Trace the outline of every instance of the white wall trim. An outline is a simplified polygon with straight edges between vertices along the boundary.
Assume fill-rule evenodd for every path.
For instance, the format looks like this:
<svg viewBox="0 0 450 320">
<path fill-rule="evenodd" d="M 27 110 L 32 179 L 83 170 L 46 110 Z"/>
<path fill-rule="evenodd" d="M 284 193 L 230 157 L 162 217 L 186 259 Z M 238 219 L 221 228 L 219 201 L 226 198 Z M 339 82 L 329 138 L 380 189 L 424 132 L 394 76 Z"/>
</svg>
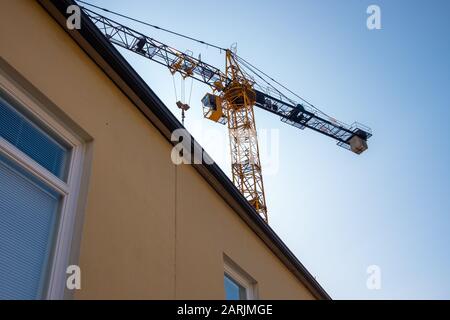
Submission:
<svg viewBox="0 0 450 320">
<path fill-rule="evenodd" d="M 19 110 L 25 110 L 36 124 L 71 148 L 70 160 L 68 166 L 67 181 L 62 180 L 55 176 L 28 156 L 4 139 L 0 137 L 0 152 L 21 166 L 44 183 L 59 193 L 63 197 L 57 230 L 46 280 L 43 289 L 42 299 L 63 299 L 66 285 L 66 271 L 70 259 L 73 235 L 78 209 L 81 205 L 79 199 L 80 188 L 86 152 L 86 143 L 78 136 L 59 118 L 49 112 L 47 108 L 41 106 L 37 100 L 22 88 L 8 78 L 0 72 L 0 92 L 2 92 L 19 107 Z"/>
<path fill-rule="evenodd" d="M 246 272 L 230 258 L 225 254 L 223 255 L 224 263 L 224 273 L 230 277 L 240 285 L 246 289 L 246 300 L 258 300 L 258 291 L 257 284 L 256 280 L 252 277 Z"/>
</svg>

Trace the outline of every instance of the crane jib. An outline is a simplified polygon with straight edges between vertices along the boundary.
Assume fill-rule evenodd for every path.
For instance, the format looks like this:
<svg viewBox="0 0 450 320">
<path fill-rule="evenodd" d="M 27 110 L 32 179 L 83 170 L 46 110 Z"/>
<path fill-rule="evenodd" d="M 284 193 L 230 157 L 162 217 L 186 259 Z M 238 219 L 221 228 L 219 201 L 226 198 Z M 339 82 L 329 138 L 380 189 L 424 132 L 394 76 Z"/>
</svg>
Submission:
<svg viewBox="0 0 450 320">
<path fill-rule="evenodd" d="M 308 128 L 328 136 L 338 141 L 338 145 L 351 150 L 352 139 L 358 138 L 365 142 L 371 135 L 370 129 L 367 128 L 355 122 L 352 126 L 347 126 L 331 119 L 326 119 L 313 112 L 306 110 L 304 106 L 300 104 L 294 105 L 268 95 L 255 89 L 256 95 L 256 106 L 277 115 L 281 117 L 281 121 L 301 129 Z"/>
</svg>

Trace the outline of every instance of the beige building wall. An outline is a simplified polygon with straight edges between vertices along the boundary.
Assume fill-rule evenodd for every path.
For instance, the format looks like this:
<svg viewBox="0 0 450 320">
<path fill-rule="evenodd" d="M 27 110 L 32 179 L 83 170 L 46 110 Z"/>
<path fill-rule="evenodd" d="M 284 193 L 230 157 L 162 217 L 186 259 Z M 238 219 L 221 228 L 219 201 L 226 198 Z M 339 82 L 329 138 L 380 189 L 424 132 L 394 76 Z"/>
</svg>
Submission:
<svg viewBox="0 0 450 320">
<path fill-rule="evenodd" d="M 256 280 L 260 299 L 312 299 L 312 295 L 261 240 L 191 166 L 174 166 L 170 160 L 171 145 L 159 132 L 50 16 L 40 5 L 30 0 L 0 0 L 0 56 L 91 137 L 91 168 L 81 241 L 79 263 L 82 273 L 82 289 L 75 293 L 75 299 L 109 299 L 113 298 L 140 299 L 224 299 L 223 275 L 224 269 L 223 254 L 227 255 Z"/>
</svg>

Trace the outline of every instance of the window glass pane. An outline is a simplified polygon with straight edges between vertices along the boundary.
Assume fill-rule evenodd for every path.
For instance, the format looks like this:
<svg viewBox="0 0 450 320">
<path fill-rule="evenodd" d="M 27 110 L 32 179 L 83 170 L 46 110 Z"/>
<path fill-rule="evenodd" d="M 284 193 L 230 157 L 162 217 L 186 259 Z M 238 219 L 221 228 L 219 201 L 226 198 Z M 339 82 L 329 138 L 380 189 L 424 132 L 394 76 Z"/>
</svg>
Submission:
<svg viewBox="0 0 450 320">
<path fill-rule="evenodd" d="M 246 292 L 245 288 L 240 285 L 230 277 L 229 276 L 225 274 L 224 281 L 225 290 L 226 296 L 226 300 L 246 300 Z"/>
<path fill-rule="evenodd" d="M 57 142 L 41 129 L 39 128 L 23 115 L 16 110 L 4 100 L 0 98 L 0 136 L 19 149 L 45 168 L 61 179 L 65 178 L 67 163 L 69 159 L 69 152 L 68 148 Z"/>
<path fill-rule="evenodd" d="M 41 298 L 43 284 L 47 273 L 59 205 L 61 197 L 37 181 L 12 162 L 7 160 L 0 153 L 0 299 L 32 299 Z"/>
</svg>

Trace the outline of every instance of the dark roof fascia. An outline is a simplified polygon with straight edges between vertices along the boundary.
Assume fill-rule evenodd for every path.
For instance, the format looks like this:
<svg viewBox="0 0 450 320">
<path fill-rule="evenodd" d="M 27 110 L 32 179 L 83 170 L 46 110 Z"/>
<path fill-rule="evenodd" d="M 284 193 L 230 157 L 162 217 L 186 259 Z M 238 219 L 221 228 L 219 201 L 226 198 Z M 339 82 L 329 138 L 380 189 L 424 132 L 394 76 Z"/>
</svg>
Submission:
<svg viewBox="0 0 450 320">
<path fill-rule="evenodd" d="M 71 0 L 36 0 L 76 42 L 86 53 L 104 72 L 161 133 L 170 143 L 175 144 L 171 140 L 171 135 L 174 130 L 184 128 L 178 120 L 112 44 L 108 42 L 88 17 L 82 14 L 81 30 L 69 30 L 66 26 L 67 6 L 77 4 Z M 315 279 L 272 229 L 256 212 L 216 163 L 192 165 L 224 199 L 286 266 L 313 294 L 318 299 L 330 300 L 331 298 Z M 203 151 L 202 147 L 192 138 L 195 149 Z"/>
</svg>

